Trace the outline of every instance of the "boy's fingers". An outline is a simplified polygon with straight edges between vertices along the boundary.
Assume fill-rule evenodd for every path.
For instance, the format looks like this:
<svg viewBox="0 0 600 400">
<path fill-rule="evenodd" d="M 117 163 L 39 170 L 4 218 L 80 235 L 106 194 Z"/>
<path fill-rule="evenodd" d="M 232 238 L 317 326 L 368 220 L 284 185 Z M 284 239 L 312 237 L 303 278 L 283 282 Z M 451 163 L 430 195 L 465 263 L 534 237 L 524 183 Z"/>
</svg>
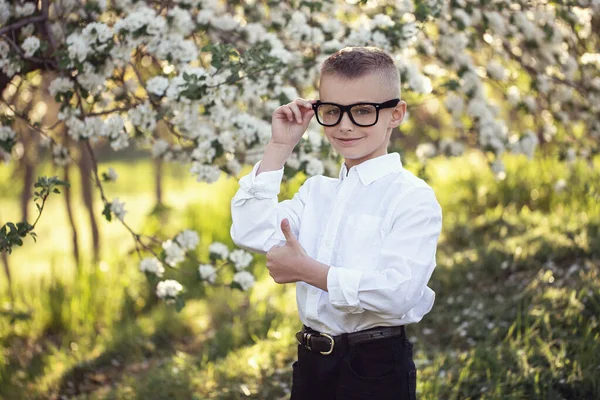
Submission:
<svg viewBox="0 0 600 400">
<path fill-rule="evenodd" d="M 311 108 L 312 106 L 312 102 L 308 100 L 300 98 L 299 98 L 294 101 L 294 102 L 299 105 L 307 108 Z"/>
<path fill-rule="evenodd" d="M 292 121 L 294 117 L 293 112 L 288 108 L 290 107 L 284 106 L 281 110 L 286 116 L 288 120 L 288 121 Z"/>
<path fill-rule="evenodd" d="M 297 122 L 300 123 L 302 122 L 302 114 L 297 104 L 293 103 L 292 103 L 288 105 L 290 106 L 289 107 L 292 111 L 295 117 Z"/>
</svg>

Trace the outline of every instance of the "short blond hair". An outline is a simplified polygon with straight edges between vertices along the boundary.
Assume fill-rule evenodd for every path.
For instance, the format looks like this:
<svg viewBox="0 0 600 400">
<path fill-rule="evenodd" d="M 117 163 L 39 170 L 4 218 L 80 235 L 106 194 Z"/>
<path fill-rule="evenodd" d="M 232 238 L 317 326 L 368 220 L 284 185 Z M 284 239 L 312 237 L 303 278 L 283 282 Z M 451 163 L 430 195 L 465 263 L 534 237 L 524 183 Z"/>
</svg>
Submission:
<svg viewBox="0 0 600 400">
<path fill-rule="evenodd" d="M 349 79 L 359 78 L 369 74 L 375 74 L 380 76 L 384 88 L 390 91 L 390 95 L 394 97 L 400 97 L 400 75 L 392 57 L 384 51 L 375 47 L 346 47 L 329 56 L 321 65 L 321 76 L 336 75 Z"/>
</svg>

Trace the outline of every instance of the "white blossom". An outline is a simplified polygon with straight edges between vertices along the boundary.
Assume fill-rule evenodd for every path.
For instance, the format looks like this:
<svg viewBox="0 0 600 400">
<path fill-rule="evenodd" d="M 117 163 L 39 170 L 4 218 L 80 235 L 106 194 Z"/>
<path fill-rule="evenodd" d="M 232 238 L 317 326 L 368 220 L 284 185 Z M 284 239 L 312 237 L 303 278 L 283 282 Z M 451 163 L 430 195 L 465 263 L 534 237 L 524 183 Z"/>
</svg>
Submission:
<svg viewBox="0 0 600 400">
<path fill-rule="evenodd" d="M 0 126 L 0 141 L 6 141 L 14 139 L 16 135 L 15 133 L 10 126 Z"/>
<path fill-rule="evenodd" d="M 10 5 L 5 1 L 7 0 L 0 0 L 0 25 L 4 25 L 8 20 L 10 18 L 11 12 Z"/>
<path fill-rule="evenodd" d="M 554 188 L 555 192 L 557 193 L 561 193 L 566 189 L 567 185 L 567 184 L 566 180 L 561 178 L 555 183 Z"/>
<path fill-rule="evenodd" d="M 465 10 L 461 8 L 458 8 L 454 10 L 454 17 L 462 23 L 465 27 L 469 27 L 471 24 L 471 17 L 467 14 Z"/>
<path fill-rule="evenodd" d="M 214 18 L 214 14 L 213 10 L 207 9 L 201 9 L 198 13 L 196 19 L 197 23 L 201 25 L 208 25 L 213 18 Z"/>
<path fill-rule="evenodd" d="M 200 264 L 198 269 L 199 271 L 200 276 L 202 279 L 207 281 L 212 284 L 215 283 L 217 276 L 215 267 L 209 264 Z"/>
<path fill-rule="evenodd" d="M 253 258 L 251 254 L 241 249 L 238 249 L 231 252 L 229 256 L 230 261 L 232 261 L 235 265 L 236 270 L 239 271 L 246 269 L 250 264 L 252 262 Z"/>
<path fill-rule="evenodd" d="M 234 30 L 239 26 L 239 22 L 234 19 L 232 15 L 228 14 L 224 14 L 217 17 L 212 18 L 210 22 L 211 25 L 216 28 L 225 31 L 230 31 Z"/>
<path fill-rule="evenodd" d="M 110 168 L 109 166 L 108 171 L 106 174 L 108 181 L 114 182 L 118 179 L 118 175 L 115 170 L 111 167 Z"/>
<path fill-rule="evenodd" d="M 437 151 L 435 145 L 432 143 L 422 143 L 417 146 L 416 153 L 417 157 L 422 161 L 432 157 L 436 155 Z"/>
<path fill-rule="evenodd" d="M 155 129 L 156 125 L 156 113 L 147 100 L 145 102 L 132 109 L 128 110 L 128 115 L 133 125 L 147 131 L 151 132 Z"/>
<path fill-rule="evenodd" d="M 496 80 L 503 81 L 506 77 L 506 71 L 502 65 L 497 61 L 496 60 L 492 60 L 488 63 L 487 68 L 487 72 L 491 78 Z"/>
<path fill-rule="evenodd" d="M 202 164 L 198 162 L 193 162 L 191 167 L 189 171 L 194 175 L 195 175 L 198 182 L 202 182 L 213 183 L 217 181 L 221 175 L 221 171 L 218 167 L 211 165 Z"/>
<path fill-rule="evenodd" d="M 450 156 L 458 156 L 464 153 L 465 149 L 465 145 L 463 143 L 448 139 L 442 139 L 439 145 L 440 153 L 446 154 Z"/>
<path fill-rule="evenodd" d="M 537 111 L 537 103 L 534 97 L 532 96 L 526 96 L 523 100 L 523 102 L 529 111 L 529 112 L 533 113 Z"/>
<path fill-rule="evenodd" d="M 306 171 L 307 174 L 311 176 L 322 175 L 324 172 L 324 168 L 323 164 L 320 160 L 315 157 L 310 156 L 306 156 L 304 160 L 307 160 Z"/>
<path fill-rule="evenodd" d="M 36 11 L 36 3 L 31 2 L 27 2 L 27 3 L 15 5 L 15 15 L 20 18 L 20 17 L 24 17 L 28 16 L 32 14 Z"/>
<path fill-rule="evenodd" d="M 225 132 L 221 132 L 217 139 L 219 143 L 222 147 L 225 152 L 234 153 L 235 153 L 236 147 L 236 143 L 235 138 L 232 132 L 230 131 L 223 131 Z"/>
<path fill-rule="evenodd" d="M 373 27 L 378 28 L 382 28 L 390 27 L 394 26 L 394 23 L 392 19 L 389 15 L 383 14 L 377 14 L 372 18 L 371 22 Z"/>
<path fill-rule="evenodd" d="M 247 271 L 241 271 L 236 273 L 233 277 L 233 282 L 234 282 L 240 285 L 243 291 L 247 291 L 249 289 L 254 285 L 255 281 L 254 276 L 250 273 Z"/>
<path fill-rule="evenodd" d="M 59 144 L 53 146 L 52 150 L 53 162 L 58 166 L 66 166 L 70 161 L 70 155 L 68 150 L 69 149 Z"/>
<path fill-rule="evenodd" d="M 212 163 L 213 159 L 216 154 L 216 150 L 212 144 L 212 140 L 205 140 L 203 141 L 199 141 L 197 147 L 193 150 L 191 155 L 193 160 L 199 163 Z"/>
<path fill-rule="evenodd" d="M 71 80 L 65 77 L 58 77 L 51 82 L 49 86 L 49 92 L 54 98 L 57 94 L 66 92 L 73 89 L 74 84 Z"/>
<path fill-rule="evenodd" d="M 106 24 L 97 22 L 93 22 L 85 26 L 81 33 L 83 39 L 89 44 L 94 46 L 95 50 L 99 51 L 103 51 L 107 47 L 106 42 L 112 39 L 113 33 L 111 29 Z"/>
<path fill-rule="evenodd" d="M 213 254 L 217 256 L 221 259 L 227 259 L 229 255 L 229 251 L 228 247 L 224 244 L 219 242 L 213 242 L 209 247 L 209 253 Z"/>
<path fill-rule="evenodd" d="M 298 170 L 300 167 L 301 163 L 300 161 L 297 153 L 292 153 L 290 157 L 286 160 L 286 165 L 295 170 Z"/>
<path fill-rule="evenodd" d="M 169 143 L 162 139 L 159 139 L 154 142 L 152 149 L 152 156 L 153 158 L 157 158 L 163 156 L 169 149 Z"/>
<path fill-rule="evenodd" d="M 127 133 L 125 132 L 121 132 L 120 134 L 112 139 L 110 143 L 111 148 L 115 151 L 119 151 L 124 149 L 128 147 L 129 145 L 129 137 Z"/>
<path fill-rule="evenodd" d="M 111 203 L 110 208 L 111 210 L 115 215 L 118 219 L 123 220 L 125 215 L 127 212 L 124 208 L 125 204 L 122 202 L 120 202 L 118 198 L 115 198 Z"/>
<path fill-rule="evenodd" d="M 118 114 L 114 114 L 105 120 L 105 126 L 104 135 L 110 138 L 117 138 L 124 130 L 124 121 Z"/>
<path fill-rule="evenodd" d="M 89 45 L 85 39 L 80 35 L 76 33 L 72 33 L 66 40 L 68 47 L 68 52 L 70 60 L 75 60 L 79 62 L 83 62 L 87 57 L 91 49 Z"/>
<path fill-rule="evenodd" d="M 512 143 L 511 148 L 513 152 L 525 154 L 529 159 L 532 159 L 536 148 L 539 142 L 539 140 L 536 134 L 528 130 L 518 141 Z"/>
<path fill-rule="evenodd" d="M 165 280 L 158 283 L 156 289 L 156 294 L 159 298 L 164 299 L 172 300 L 179 295 L 183 291 L 183 287 L 180 283 L 175 280 Z"/>
<path fill-rule="evenodd" d="M 184 36 L 188 36 L 193 30 L 195 26 L 191 16 L 188 11 L 177 6 L 171 9 L 170 9 L 167 15 L 171 20 L 171 29 L 176 32 Z"/>
<path fill-rule="evenodd" d="M 150 79 L 146 82 L 146 87 L 147 91 L 158 96 L 162 96 L 165 92 L 169 85 L 169 80 L 166 78 L 161 76 L 157 76 Z"/>
<path fill-rule="evenodd" d="M 577 154 L 575 149 L 573 148 L 569 148 L 566 153 L 566 157 L 565 159 L 567 163 L 572 163 L 576 160 Z"/>
<path fill-rule="evenodd" d="M 150 273 L 155 275 L 159 278 L 163 276 L 165 270 L 163 266 L 157 258 L 154 257 L 150 258 L 144 258 L 140 263 L 139 267 L 140 271 Z"/>
<path fill-rule="evenodd" d="M 505 168 L 504 164 L 500 159 L 496 159 L 491 165 L 491 169 L 496 175 L 498 177 L 502 180 L 505 175 Z"/>
<path fill-rule="evenodd" d="M 504 36 L 506 33 L 506 29 L 505 20 L 498 12 L 494 11 L 486 11 L 484 14 L 487 19 L 489 23 L 490 27 L 494 33 L 500 36 Z"/>
<path fill-rule="evenodd" d="M 162 247 L 165 251 L 166 256 L 165 257 L 165 262 L 169 265 L 174 267 L 185 259 L 185 251 L 175 242 L 171 240 L 168 240 L 162 243 Z"/>
<path fill-rule="evenodd" d="M 457 95 L 453 92 L 450 92 L 447 96 L 445 101 L 445 105 L 448 110 L 454 118 L 459 118 L 462 114 L 464 110 L 464 102 L 463 98 Z"/>
<path fill-rule="evenodd" d="M 194 250 L 198 245 L 199 241 L 199 237 L 197 232 L 189 229 L 184 231 L 177 235 L 176 240 L 179 245 L 183 248 L 189 250 Z"/>
<path fill-rule="evenodd" d="M 514 86 L 510 86 L 507 92 L 507 98 L 509 102 L 513 105 L 517 105 L 520 101 L 521 100 L 521 96 L 520 92 L 518 88 Z"/>
<path fill-rule="evenodd" d="M 40 41 L 37 37 L 33 36 L 29 36 L 31 37 L 26 38 L 22 44 L 21 46 L 25 52 L 25 54 L 24 52 L 25 57 L 32 57 L 37 50 L 39 49 L 40 45 Z"/>
</svg>

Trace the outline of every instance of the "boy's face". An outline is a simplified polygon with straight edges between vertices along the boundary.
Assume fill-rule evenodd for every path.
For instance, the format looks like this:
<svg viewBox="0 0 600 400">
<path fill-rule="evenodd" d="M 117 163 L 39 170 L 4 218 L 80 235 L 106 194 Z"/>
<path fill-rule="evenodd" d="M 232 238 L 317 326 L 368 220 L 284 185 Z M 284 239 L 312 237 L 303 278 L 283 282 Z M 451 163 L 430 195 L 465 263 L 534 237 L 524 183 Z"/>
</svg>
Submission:
<svg viewBox="0 0 600 400">
<path fill-rule="evenodd" d="M 342 119 L 337 125 L 329 127 L 323 127 L 329 141 L 339 154 L 343 156 L 348 169 L 367 160 L 386 154 L 390 135 L 393 128 L 397 127 L 403 119 L 407 105 L 402 101 L 396 107 L 379 110 L 379 118 L 375 125 L 367 127 L 361 127 L 354 124 L 349 117 L 348 113 L 344 113 Z M 390 90 L 386 90 L 380 76 L 370 74 L 357 78 L 350 79 L 336 75 L 326 75 L 321 77 L 319 92 L 321 101 L 334 103 L 342 105 L 347 105 L 361 102 L 380 103 L 393 99 L 395 96 L 389 94 Z M 356 139 L 352 141 L 344 141 L 344 139 Z"/>
</svg>

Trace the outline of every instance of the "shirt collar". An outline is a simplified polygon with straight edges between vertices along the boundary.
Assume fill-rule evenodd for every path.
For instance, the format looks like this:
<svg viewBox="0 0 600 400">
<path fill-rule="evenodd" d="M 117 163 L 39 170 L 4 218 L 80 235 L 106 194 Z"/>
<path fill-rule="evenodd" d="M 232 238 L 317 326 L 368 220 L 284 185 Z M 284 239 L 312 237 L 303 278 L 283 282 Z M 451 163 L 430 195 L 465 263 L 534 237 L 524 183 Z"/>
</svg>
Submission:
<svg viewBox="0 0 600 400">
<path fill-rule="evenodd" d="M 394 172 L 398 172 L 402 169 L 402 165 L 399 153 L 394 152 L 373 158 L 365 161 L 351 168 L 350 170 L 355 169 L 360 179 L 364 186 L 367 186 L 376 180 Z M 338 184 L 340 184 L 342 180 L 346 178 L 347 170 L 345 162 L 342 162 L 340 170 Z"/>
</svg>

